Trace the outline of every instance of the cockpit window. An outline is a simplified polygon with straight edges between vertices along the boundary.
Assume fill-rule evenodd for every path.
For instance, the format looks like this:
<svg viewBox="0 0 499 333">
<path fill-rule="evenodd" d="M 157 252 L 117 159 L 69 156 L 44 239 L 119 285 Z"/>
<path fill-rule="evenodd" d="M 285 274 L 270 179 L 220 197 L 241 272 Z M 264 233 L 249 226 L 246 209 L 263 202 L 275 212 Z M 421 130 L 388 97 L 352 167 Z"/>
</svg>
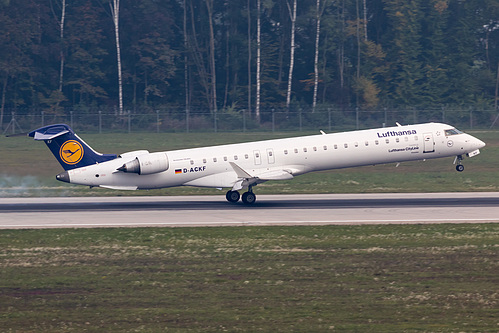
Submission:
<svg viewBox="0 0 499 333">
<path fill-rule="evenodd" d="M 450 136 L 455 135 L 462 134 L 463 132 L 457 129 L 453 128 L 452 129 L 446 130 L 445 129 L 445 134 L 446 136 Z"/>
</svg>

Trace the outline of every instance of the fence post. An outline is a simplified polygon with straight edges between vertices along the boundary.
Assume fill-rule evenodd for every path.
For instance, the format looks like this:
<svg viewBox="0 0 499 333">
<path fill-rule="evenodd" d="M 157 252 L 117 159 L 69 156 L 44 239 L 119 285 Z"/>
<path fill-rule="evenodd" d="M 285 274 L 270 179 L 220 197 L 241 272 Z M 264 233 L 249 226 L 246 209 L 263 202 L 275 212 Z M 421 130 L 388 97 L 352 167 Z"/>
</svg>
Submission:
<svg viewBox="0 0 499 333">
<path fill-rule="evenodd" d="M 128 132 L 130 135 L 131 131 L 131 110 L 128 110 Z"/>
<path fill-rule="evenodd" d="M 103 133 L 102 132 L 102 111 L 99 110 L 98 112 L 99 116 L 99 134 Z"/>
<path fill-rule="evenodd" d="M 190 110 L 188 109 L 186 109 L 185 117 L 186 125 L 186 133 L 189 133 L 190 129 L 190 123 L 189 125 L 190 119 Z"/>
<path fill-rule="evenodd" d="M 328 108 L 328 131 L 331 132 L 331 108 Z"/>
<path fill-rule="evenodd" d="M 470 129 L 473 129 L 473 107 L 470 106 L 469 109 L 470 125 Z"/>
<path fill-rule="evenodd" d="M 359 109 L 360 108 L 356 107 L 356 129 L 359 130 Z"/>
<path fill-rule="evenodd" d="M 217 115 L 216 111 L 213 115 L 214 119 L 214 132 L 217 133 Z"/>
<path fill-rule="evenodd" d="M 300 106 L 299 111 L 299 130 L 301 133 L 302 129 L 302 109 Z"/>
<path fill-rule="evenodd" d="M 159 133 L 159 125 L 160 119 L 159 114 L 159 110 L 156 110 L 157 115 L 156 120 L 156 132 Z"/>
<path fill-rule="evenodd" d="M 276 132 L 275 131 L 275 110 L 276 109 L 272 108 L 272 133 Z"/>
<path fill-rule="evenodd" d="M 243 132 L 246 132 L 246 109 L 243 109 Z"/>
<path fill-rule="evenodd" d="M 13 110 L 11 113 L 11 120 L 5 129 L 3 133 L 4 135 L 9 129 L 10 127 L 12 134 L 15 134 L 16 128 L 17 127 L 21 133 L 24 132 L 20 126 L 15 118 L 15 113 Z"/>
</svg>

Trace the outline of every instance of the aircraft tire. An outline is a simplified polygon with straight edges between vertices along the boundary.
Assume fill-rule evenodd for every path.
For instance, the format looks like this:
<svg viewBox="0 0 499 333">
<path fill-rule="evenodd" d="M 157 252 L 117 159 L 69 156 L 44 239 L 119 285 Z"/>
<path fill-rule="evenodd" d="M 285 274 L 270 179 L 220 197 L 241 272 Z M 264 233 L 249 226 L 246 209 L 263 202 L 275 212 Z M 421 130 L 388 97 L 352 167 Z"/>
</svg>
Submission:
<svg viewBox="0 0 499 333">
<path fill-rule="evenodd" d="M 230 190 L 226 193 L 226 198 L 229 202 L 233 203 L 237 202 L 240 198 L 240 195 L 238 191 L 234 191 Z"/>
<path fill-rule="evenodd" d="M 459 173 L 460 172 L 464 171 L 464 165 L 459 164 L 457 166 L 456 164 L 456 169 Z"/>
<path fill-rule="evenodd" d="M 256 195 L 252 192 L 247 192 L 242 195 L 242 201 L 246 204 L 254 204 L 256 200 Z"/>
</svg>

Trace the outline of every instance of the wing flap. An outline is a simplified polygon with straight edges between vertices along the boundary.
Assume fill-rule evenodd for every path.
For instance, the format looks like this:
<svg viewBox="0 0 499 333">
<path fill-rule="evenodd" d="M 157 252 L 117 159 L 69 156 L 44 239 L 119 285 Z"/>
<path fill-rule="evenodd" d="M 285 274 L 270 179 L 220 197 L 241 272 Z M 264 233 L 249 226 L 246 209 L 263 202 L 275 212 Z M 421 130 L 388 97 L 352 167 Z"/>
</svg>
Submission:
<svg viewBox="0 0 499 333">
<path fill-rule="evenodd" d="M 258 173 L 255 177 L 259 178 L 258 179 L 267 181 L 272 180 L 289 180 L 294 178 L 292 174 L 287 170 L 273 170 L 271 171 L 266 172 L 259 174 Z"/>
<path fill-rule="evenodd" d="M 104 188 L 115 190 L 127 190 L 131 191 L 136 190 L 139 188 L 136 186 L 123 186 L 105 185 L 99 185 L 99 187 Z"/>
<path fill-rule="evenodd" d="M 233 162 L 229 162 L 232 167 L 236 173 L 238 180 L 234 184 L 232 190 L 237 191 L 250 186 L 272 180 L 289 180 L 294 178 L 291 170 L 282 169 L 268 170 L 262 170 L 262 172 L 258 172 L 253 175 L 250 174 L 235 163 Z"/>
</svg>

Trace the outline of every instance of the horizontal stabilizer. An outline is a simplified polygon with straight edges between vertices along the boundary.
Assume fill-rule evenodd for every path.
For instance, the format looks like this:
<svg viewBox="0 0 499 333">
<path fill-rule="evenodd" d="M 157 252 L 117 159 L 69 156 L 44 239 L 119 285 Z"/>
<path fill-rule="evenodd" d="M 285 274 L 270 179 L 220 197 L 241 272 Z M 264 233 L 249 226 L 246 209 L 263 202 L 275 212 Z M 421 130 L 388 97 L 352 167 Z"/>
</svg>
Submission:
<svg viewBox="0 0 499 333">
<path fill-rule="evenodd" d="M 70 129 L 66 125 L 62 124 L 58 124 L 58 125 L 47 126 L 36 130 L 29 133 L 28 136 L 33 137 L 35 141 L 36 140 L 38 141 L 51 140 L 55 138 L 63 135 L 67 133 L 70 133 Z"/>
<path fill-rule="evenodd" d="M 42 141 L 45 140 L 52 140 L 52 139 L 65 134 L 70 132 L 66 130 L 67 131 L 62 131 L 58 133 L 54 134 L 46 134 L 38 132 L 35 132 L 34 136 L 34 140 Z"/>
</svg>

